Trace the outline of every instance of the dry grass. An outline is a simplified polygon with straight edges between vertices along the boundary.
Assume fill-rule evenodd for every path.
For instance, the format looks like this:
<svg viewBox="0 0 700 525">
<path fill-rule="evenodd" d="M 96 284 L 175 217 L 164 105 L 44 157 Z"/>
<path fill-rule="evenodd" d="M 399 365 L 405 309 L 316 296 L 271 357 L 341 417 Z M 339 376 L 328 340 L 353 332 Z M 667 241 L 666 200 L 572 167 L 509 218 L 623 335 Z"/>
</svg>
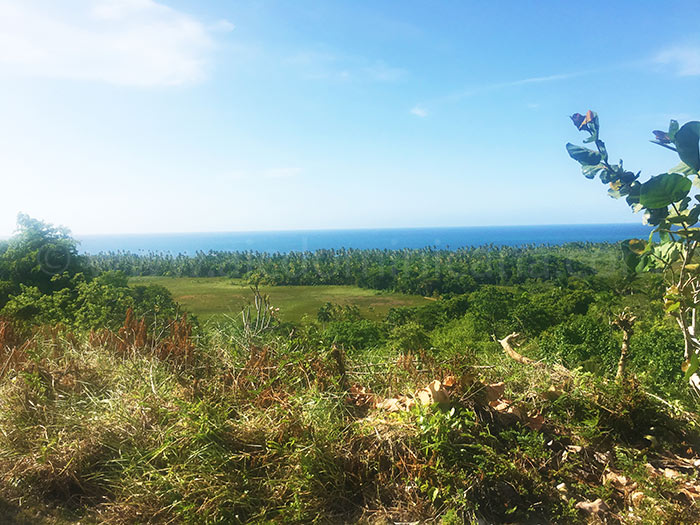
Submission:
<svg viewBox="0 0 700 525">
<path fill-rule="evenodd" d="M 108 329 L 90 332 L 89 341 L 91 346 L 107 348 L 123 356 L 127 356 L 138 353 L 149 355 L 161 360 L 173 362 L 182 365 L 191 364 L 194 358 L 195 346 L 192 336 L 192 327 L 188 321 L 186 313 L 177 319 L 171 320 L 156 327 L 149 326 L 144 318 L 137 318 L 130 307 L 126 313 L 124 324 L 116 333 Z"/>
<path fill-rule="evenodd" d="M 387 350 L 346 355 L 342 349 L 299 345 L 294 339 L 267 332 L 250 341 L 219 331 L 198 347 L 181 320 L 158 337 L 131 314 L 118 333 L 104 332 L 81 338 L 57 327 L 23 334 L 4 328 L 5 373 L 0 382 L 0 496 L 18 517 L 30 501 L 35 523 L 225 523 L 266 522 L 319 523 L 413 521 L 467 522 L 477 515 L 492 523 L 523 522 L 584 523 L 588 518 L 574 503 L 603 498 L 611 509 L 604 517 L 608 523 L 654 523 L 653 516 L 689 524 L 700 519 L 691 488 L 697 483 L 694 469 L 682 467 L 700 457 L 695 424 L 669 413 L 668 408 L 643 395 L 636 384 L 607 385 L 586 374 L 542 367 L 528 368 L 504 359 L 496 347 L 494 353 L 438 359 L 428 352 L 403 353 Z M 432 380 L 449 375 L 458 377 L 449 403 L 390 413 L 348 394 L 349 385 L 363 388 L 375 398 L 411 394 Z M 630 512 L 633 490 L 612 484 L 610 472 L 635 480 L 644 496 Z M 519 411 L 508 411 L 489 402 L 489 382 L 506 381 L 499 398 Z M 533 430 L 530 414 L 542 415 L 542 425 Z M 545 395 L 554 384 L 561 391 L 554 400 Z M 22 348 L 20 357 L 9 359 L 8 348 Z M 666 477 L 664 467 L 678 473 L 678 477 Z"/>
</svg>

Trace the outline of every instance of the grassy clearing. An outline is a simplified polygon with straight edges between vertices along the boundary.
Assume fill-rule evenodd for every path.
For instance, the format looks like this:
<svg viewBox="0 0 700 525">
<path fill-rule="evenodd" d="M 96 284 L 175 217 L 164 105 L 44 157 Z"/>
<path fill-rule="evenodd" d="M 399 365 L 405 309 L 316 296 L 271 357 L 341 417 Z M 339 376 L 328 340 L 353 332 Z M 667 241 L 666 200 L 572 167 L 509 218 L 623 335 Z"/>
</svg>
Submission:
<svg viewBox="0 0 700 525">
<path fill-rule="evenodd" d="M 318 309 L 328 301 L 344 305 L 357 305 L 364 316 L 370 319 L 382 319 L 390 308 L 400 306 L 412 306 L 427 303 L 428 299 L 418 296 L 376 291 L 352 286 L 321 286 L 262 286 L 261 292 L 270 296 L 271 304 L 280 308 L 280 319 L 287 321 L 299 321 L 305 314 L 315 318 Z M 234 280 L 223 277 L 183 278 L 157 277 L 133 277 L 128 281 L 133 285 L 139 284 L 148 285 L 156 284 L 164 286 L 170 290 L 175 300 L 204 321 L 226 315 L 238 315 L 243 307 L 252 300 L 252 294 L 248 284 L 241 280 Z"/>
</svg>

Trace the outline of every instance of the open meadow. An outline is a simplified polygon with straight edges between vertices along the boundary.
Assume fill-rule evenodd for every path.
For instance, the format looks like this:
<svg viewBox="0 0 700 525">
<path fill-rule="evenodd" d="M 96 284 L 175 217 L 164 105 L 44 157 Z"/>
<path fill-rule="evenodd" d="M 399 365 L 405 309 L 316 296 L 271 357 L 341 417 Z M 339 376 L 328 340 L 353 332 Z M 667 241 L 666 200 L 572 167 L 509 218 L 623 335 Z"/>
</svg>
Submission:
<svg viewBox="0 0 700 525">
<path fill-rule="evenodd" d="M 419 296 L 390 292 L 380 291 L 345 285 L 317 285 L 315 286 L 264 286 L 260 288 L 261 293 L 269 295 L 271 304 L 280 309 L 279 318 L 284 321 L 298 322 L 306 315 L 315 318 L 319 308 L 328 302 L 344 305 L 356 305 L 364 317 L 374 320 L 383 319 L 391 307 L 408 306 L 417 306 L 428 303 L 430 299 Z M 232 279 L 224 277 L 163 277 L 148 276 L 130 278 L 129 285 L 162 285 L 170 291 L 176 301 L 202 321 L 225 316 L 238 316 L 244 306 L 252 302 L 253 294 L 249 285 L 242 279 Z"/>
</svg>

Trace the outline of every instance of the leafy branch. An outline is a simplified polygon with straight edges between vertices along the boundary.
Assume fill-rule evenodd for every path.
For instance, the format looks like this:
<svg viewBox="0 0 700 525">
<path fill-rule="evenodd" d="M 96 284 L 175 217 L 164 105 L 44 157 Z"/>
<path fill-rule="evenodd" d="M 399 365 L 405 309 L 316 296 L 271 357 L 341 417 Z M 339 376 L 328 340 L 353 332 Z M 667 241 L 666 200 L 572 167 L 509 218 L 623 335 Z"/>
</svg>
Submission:
<svg viewBox="0 0 700 525">
<path fill-rule="evenodd" d="M 700 305 L 700 264 L 693 261 L 700 235 L 700 227 L 696 226 L 700 217 L 700 196 L 690 194 L 693 186 L 700 187 L 700 122 L 693 121 L 680 126 L 677 121 L 671 120 L 668 131 L 654 130 L 652 142 L 678 154 L 681 162 L 667 172 L 652 177 L 643 183 L 639 181 L 641 173 L 625 170 L 622 159 L 618 164 L 610 164 L 606 145 L 600 138 L 600 126 L 597 114 L 590 110 L 584 115 L 577 113 L 570 117 L 577 129 L 590 135 L 582 142 L 595 145 L 596 150 L 570 143 L 565 146 L 569 155 L 581 165 L 583 175 L 590 179 L 599 178 L 601 182 L 609 186 L 608 194 L 615 199 L 624 198 L 634 212 L 643 212 L 643 222 L 653 227 L 648 239 L 629 239 L 622 243 L 623 258 L 631 272 L 662 271 L 666 282 L 666 292 L 664 296 L 664 307 L 667 313 L 675 318 L 683 334 L 686 378 L 695 391 L 700 395 L 700 357 L 700 343 L 696 336 L 697 309 Z"/>
</svg>

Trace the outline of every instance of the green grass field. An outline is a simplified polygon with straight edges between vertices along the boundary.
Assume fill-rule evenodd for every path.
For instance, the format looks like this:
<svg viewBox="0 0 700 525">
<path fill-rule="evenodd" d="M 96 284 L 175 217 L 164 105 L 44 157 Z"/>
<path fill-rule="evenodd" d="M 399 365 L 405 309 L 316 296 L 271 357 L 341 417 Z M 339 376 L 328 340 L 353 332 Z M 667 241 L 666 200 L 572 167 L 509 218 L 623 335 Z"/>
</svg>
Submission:
<svg viewBox="0 0 700 525">
<path fill-rule="evenodd" d="M 272 305 L 280 308 L 280 319 L 288 321 L 298 321 L 305 315 L 315 317 L 320 306 L 329 301 L 345 305 L 353 304 L 358 306 L 365 317 L 372 319 L 379 319 L 384 317 L 390 308 L 398 306 L 410 306 L 423 304 L 429 300 L 420 296 L 375 291 L 352 286 L 263 286 L 260 291 L 269 295 Z M 243 307 L 252 301 L 252 293 L 249 286 L 242 281 L 221 277 L 206 278 L 164 277 L 135 277 L 130 279 L 130 284 L 159 284 L 169 289 L 176 301 L 203 321 L 223 315 L 238 315 Z"/>
</svg>

